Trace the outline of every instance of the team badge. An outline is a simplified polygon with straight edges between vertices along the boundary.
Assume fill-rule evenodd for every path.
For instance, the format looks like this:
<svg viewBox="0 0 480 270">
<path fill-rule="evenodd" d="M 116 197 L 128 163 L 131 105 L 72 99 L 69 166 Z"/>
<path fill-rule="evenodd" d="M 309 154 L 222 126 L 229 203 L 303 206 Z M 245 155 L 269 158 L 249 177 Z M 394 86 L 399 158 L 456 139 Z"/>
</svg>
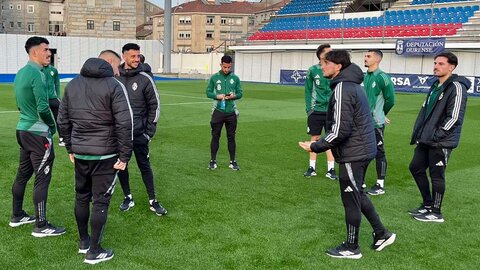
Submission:
<svg viewBox="0 0 480 270">
<path fill-rule="evenodd" d="M 234 79 L 230 79 L 230 83 L 233 84 L 234 84 Z"/>
<path fill-rule="evenodd" d="M 44 173 L 47 175 L 50 171 L 50 166 L 46 166 L 44 170 Z"/>
<path fill-rule="evenodd" d="M 373 89 L 376 85 L 376 82 L 373 82 L 372 87 Z"/>
<path fill-rule="evenodd" d="M 443 97 L 443 93 L 444 95 L 443 91 L 440 95 L 438 100 L 441 100 Z"/>
<path fill-rule="evenodd" d="M 54 72 L 52 71 L 50 71 L 50 75 L 53 77 L 54 76 Z"/>
<path fill-rule="evenodd" d="M 138 87 L 137 83 L 135 81 L 132 86 L 132 89 L 135 91 Z"/>
<path fill-rule="evenodd" d="M 217 85 L 217 89 L 219 92 L 222 88 L 220 84 Z"/>
</svg>

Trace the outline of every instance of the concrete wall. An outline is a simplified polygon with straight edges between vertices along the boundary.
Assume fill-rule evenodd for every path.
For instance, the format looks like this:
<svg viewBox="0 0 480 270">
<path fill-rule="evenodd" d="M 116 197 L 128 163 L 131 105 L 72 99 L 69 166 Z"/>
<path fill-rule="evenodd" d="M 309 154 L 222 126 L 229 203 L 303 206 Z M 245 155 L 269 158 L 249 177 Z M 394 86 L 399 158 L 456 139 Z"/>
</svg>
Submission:
<svg viewBox="0 0 480 270">
<path fill-rule="evenodd" d="M 153 40 L 117 39 L 79 37 L 68 37 L 46 36 L 50 43 L 50 48 L 57 49 L 56 66 L 60 74 L 78 74 L 83 64 L 88 58 L 98 56 L 99 52 L 106 49 L 112 49 L 121 55 L 121 49 L 123 45 L 129 42 L 133 42 L 139 44 L 142 54 L 144 54 L 148 63 L 152 66 L 152 71 L 156 72 L 161 66 L 162 61 L 163 47 L 159 41 Z M 28 62 L 28 56 L 24 48 L 25 42 L 31 36 L 27 35 L 13 35 L 8 34 L 4 35 L 0 35 L 0 68 L 0 74 L 14 74 Z"/>
</svg>

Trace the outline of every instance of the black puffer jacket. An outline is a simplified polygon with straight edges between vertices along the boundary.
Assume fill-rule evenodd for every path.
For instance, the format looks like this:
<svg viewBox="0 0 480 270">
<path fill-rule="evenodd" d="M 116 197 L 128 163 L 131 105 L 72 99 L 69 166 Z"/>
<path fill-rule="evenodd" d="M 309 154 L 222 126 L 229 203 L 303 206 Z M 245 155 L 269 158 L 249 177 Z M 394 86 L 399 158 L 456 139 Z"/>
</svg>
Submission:
<svg viewBox="0 0 480 270">
<path fill-rule="evenodd" d="M 148 74 L 143 71 L 142 65 L 140 65 L 135 69 L 125 69 L 123 63 L 119 68 L 120 75 L 118 78 L 125 86 L 127 90 L 131 108 L 133 112 L 134 130 L 134 136 L 145 136 L 149 140 L 155 135 L 156 127 L 160 114 L 160 98 L 155 84 L 152 78 Z"/>
<path fill-rule="evenodd" d="M 58 124 L 60 135 L 64 139 L 68 153 L 97 156 L 118 154 L 121 161 L 128 162 L 131 156 L 133 135 L 132 134 L 132 114 L 126 98 L 126 91 L 123 85 L 113 77 L 114 73 L 110 64 L 101 58 L 90 58 L 84 64 L 79 75 L 67 84 L 64 96 L 59 109 Z"/>
<path fill-rule="evenodd" d="M 426 104 L 433 89 L 432 87 L 419 113 L 415 123 L 410 144 L 423 144 L 435 148 L 454 148 L 458 146 L 466 107 L 467 97 L 467 89 L 470 89 L 471 83 L 467 78 L 461 76 L 453 75 L 444 83 L 444 87 L 442 91 L 434 102 L 433 107 L 429 114 L 425 116 Z"/>
<path fill-rule="evenodd" d="M 154 78 L 154 75 L 153 75 L 151 66 L 147 63 L 142 63 L 141 66 L 142 64 L 143 71 L 153 78 Z"/>
<path fill-rule="evenodd" d="M 317 152 L 322 152 L 331 149 L 337 163 L 342 163 L 364 161 L 370 161 L 376 156 L 376 141 L 374 131 L 374 126 L 367 98 L 364 90 L 360 84 L 363 80 L 363 74 L 360 68 L 353 63 L 338 74 L 331 82 L 331 89 L 334 89 L 330 99 L 327 114 L 327 125 L 329 128 L 325 136 L 318 141 L 311 144 L 312 151 Z"/>
</svg>

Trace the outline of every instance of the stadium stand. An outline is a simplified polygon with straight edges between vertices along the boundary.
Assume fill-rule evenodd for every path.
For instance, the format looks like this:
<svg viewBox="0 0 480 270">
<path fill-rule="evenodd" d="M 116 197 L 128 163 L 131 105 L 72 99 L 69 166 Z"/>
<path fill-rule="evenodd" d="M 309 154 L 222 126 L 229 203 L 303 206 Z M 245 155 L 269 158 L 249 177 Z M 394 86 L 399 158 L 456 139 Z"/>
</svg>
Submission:
<svg viewBox="0 0 480 270">
<path fill-rule="evenodd" d="M 453 36 L 472 18 L 479 9 L 478 1 L 455 1 L 449 0 L 437 1 L 446 3 L 431 8 L 433 0 L 413 0 L 406 6 L 381 12 L 375 17 L 369 12 L 364 13 L 365 17 L 344 18 L 339 19 L 331 15 L 328 10 L 333 8 L 339 1 L 335 0 L 317 1 L 322 4 L 308 4 L 308 0 L 293 0 L 277 13 L 279 14 L 261 29 L 248 38 L 251 41 L 319 39 L 352 38 L 375 38 L 385 37 L 389 38 L 404 37 Z"/>
</svg>

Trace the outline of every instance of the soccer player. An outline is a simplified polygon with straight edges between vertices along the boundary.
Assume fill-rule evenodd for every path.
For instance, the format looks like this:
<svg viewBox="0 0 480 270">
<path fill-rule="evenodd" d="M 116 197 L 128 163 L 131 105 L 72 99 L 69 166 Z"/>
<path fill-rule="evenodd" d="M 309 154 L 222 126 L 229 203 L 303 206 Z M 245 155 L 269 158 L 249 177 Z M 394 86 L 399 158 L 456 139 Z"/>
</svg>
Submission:
<svg viewBox="0 0 480 270">
<path fill-rule="evenodd" d="M 137 164 L 142 176 L 143 181 L 149 198 L 149 209 L 159 216 L 166 215 L 167 211 L 156 198 L 153 172 L 150 163 L 149 148 L 149 144 L 156 132 L 156 127 L 160 113 L 160 98 L 155 84 L 152 78 L 145 72 L 140 64 L 140 48 L 137 44 L 131 43 L 127 43 L 122 48 L 122 57 L 124 61 L 119 68 L 120 75 L 118 78 L 125 86 L 128 93 L 128 97 L 133 113 L 134 130 L 133 151 L 135 155 Z M 127 167 L 124 171 L 120 171 L 118 175 L 124 195 L 124 200 L 120 206 L 120 211 L 126 211 L 135 205 L 129 184 L 129 172 Z"/>
<path fill-rule="evenodd" d="M 332 91 L 330 88 L 330 81 L 324 77 L 319 63 L 309 68 L 305 84 L 305 98 L 307 118 L 307 133 L 311 135 L 311 142 L 319 140 L 322 129 L 327 130 L 327 125 L 326 121 L 327 117 L 327 107 Z M 327 162 L 327 172 L 325 176 L 335 181 L 336 177 L 334 166 L 335 161 L 331 150 L 326 150 Z M 308 170 L 303 174 L 306 177 L 316 176 L 316 162 L 317 154 L 313 152 L 309 152 L 310 158 Z M 322 44 L 317 48 L 316 53 L 319 62 L 323 61 L 325 54 L 332 50 L 330 44 Z"/>
<path fill-rule="evenodd" d="M 153 80 L 154 76 L 155 75 L 153 75 L 151 66 L 147 63 L 145 61 L 145 56 L 142 54 L 139 55 L 140 58 L 140 62 L 142 66 L 144 72 L 151 76 Z"/>
<path fill-rule="evenodd" d="M 386 116 L 395 103 L 395 96 L 393 84 L 389 75 L 388 75 L 379 68 L 379 65 L 383 57 L 383 53 L 379 50 L 373 49 L 367 52 L 364 57 L 364 65 L 368 68 L 363 81 L 364 87 L 373 118 L 375 128 L 376 144 L 377 142 L 376 167 L 377 179 L 376 183 L 367 193 L 371 195 L 380 195 L 385 193 L 385 189 L 384 185 L 387 168 L 387 162 L 384 145 L 384 134 L 385 126 L 391 122 Z"/>
<path fill-rule="evenodd" d="M 46 212 L 48 190 L 51 179 L 51 174 L 54 161 L 53 135 L 56 131 L 56 125 L 54 117 L 49 107 L 45 76 L 42 69 L 50 63 L 50 56 L 49 41 L 42 37 L 34 36 L 27 39 L 25 47 L 29 60 L 26 66 L 19 70 L 15 77 L 14 86 L 17 107 L 20 112 L 20 118 L 16 128 L 17 141 L 20 147 L 20 159 L 16 177 L 12 187 L 13 203 L 13 212 L 9 225 L 13 227 L 36 222 L 32 233 L 34 237 L 57 236 L 65 233 L 65 228 L 52 225 L 47 221 Z M 33 192 L 33 200 L 35 212 L 35 216 L 29 216 L 23 209 L 23 203 L 26 185 L 29 180 L 35 172 L 35 178 Z"/>
<path fill-rule="evenodd" d="M 467 99 L 467 91 L 472 83 L 464 77 L 451 74 L 458 64 L 458 58 L 452 52 L 443 52 L 434 57 L 434 75 L 438 78 L 431 87 L 426 99 L 421 108 L 414 126 L 410 144 L 416 144 L 414 155 L 409 168 L 421 194 L 423 201 L 419 208 L 408 211 L 416 220 L 428 222 L 444 222 L 441 208 L 445 191 L 445 172 L 452 150 L 458 146 L 463 122 Z M 429 169 L 431 188 L 426 172 L 427 168 Z"/>
<path fill-rule="evenodd" d="M 56 121 L 58 117 L 58 111 L 60 103 L 60 82 L 59 78 L 58 71 L 53 65 L 49 64 L 42 69 L 45 75 L 49 101 L 49 105 L 52 112 Z M 64 146 L 63 139 L 59 137 L 59 146 Z"/>
<path fill-rule="evenodd" d="M 240 168 L 236 159 L 236 146 L 235 135 L 237 126 L 238 112 L 235 101 L 242 98 L 243 93 L 239 77 L 231 72 L 232 58 L 226 55 L 221 58 L 221 70 L 212 76 L 209 81 L 206 91 L 207 97 L 214 100 L 210 124 L 212 134 L 210 147 L 211 149 L 211 159 L 207 169 L 214 170 L 217 168 L 217 154 L 219 147 L 219 142 L 223 125 L 225 125 L 228 143 L 228 149 L 230 157 L 230 163 L 228 167 L 237 172 Z"/>
<path fill-rule="evenodd" d="M 94 264 L 112 259 L 114 255 L 113 250 L 104 250 L 100 244 L 107 220 L 109 204 L 115 187 L 115 180 L 118 170 L 124 170 L 131 156 L 132 146 L 132 131 L 133 127 L 131 110 L 128 103 L 127 94 L 124 86 L 114 78 L 114 74 L 118 74 L 118 66 L 121 60 L 119 55 L 115 51 L 107 50 L 100 53 L 99 58 L 90 58 L 84 64 L 79 75 L 67 84 L 64 96 L 59 111 L 58 125 L 71 161 L 75 164 L 75 215 L 80 239 L 78 252 L 85 255 L 85 263 Z M 88 224 L 90 218 L 91 235 L 89 235 Z M 90 213 L 90 203 L 93 199 L 93 206 Z"/>
<path fill-rule="evenodd" d="M 319 153 L 331 149 L 335 159 L 339 164 L 339 181 L 342 201 L 345 209 L 345 216 L 347 231 L 346 241 L 335 248 L 326 251 L 327 255 L 338 258 L 358 259 L 362 257 L 358 242 L 359 238 L 360 224 L 363 213 L 373 228 L 373 243 L 371 247 L 376 250 L 380 251 L 395 241 L 396 235 L 390 232 L 385 228 L 364 189 L 365 173 L 370 162 L 376 155 L 376 145 L 373 122 L 366 95 L 360 84 L 363 79 L 363 74 L 360 68 L 351 62 L 349 52 L 342 50 L 333 50 L 325 55 L 325 60 L 321 65 L 324 76 L 331 79 L 332 97 L 329 102 L 327 122 L 331 124 L 326 135 L 316 142 L 299 142 L 300 146 L 306 150 Z"/>
</svg>

